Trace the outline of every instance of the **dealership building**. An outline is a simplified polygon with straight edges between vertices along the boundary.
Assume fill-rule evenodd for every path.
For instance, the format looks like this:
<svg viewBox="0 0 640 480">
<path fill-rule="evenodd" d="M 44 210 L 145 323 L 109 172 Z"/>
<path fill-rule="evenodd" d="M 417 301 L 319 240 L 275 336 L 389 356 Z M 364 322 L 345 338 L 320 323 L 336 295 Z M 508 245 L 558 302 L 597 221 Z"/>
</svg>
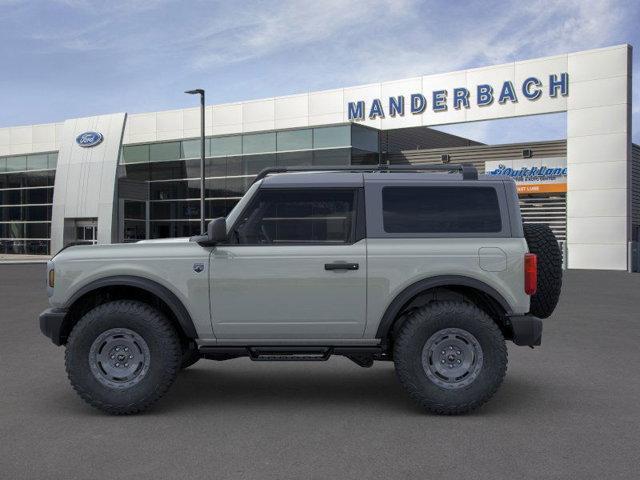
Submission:
<svg viewBox="0 0 640 480">
<path fill-rule="evenodd" d="M 228 214 L 261 169 L 273 166 L 308 166 L 472 162 L 485 174 L 511 176 L 517 182 L 524 222 L 550 224 L 563 246 L 566 267 L 637 271 L 640 228 L 640 147 L 631 143 L 631 46 L 624 45 L 421 77 L 237 103 L 205 107 L 205 217 L 210 219 Z M 118 113 L 71 119 L 59 123 L 0 128 L 0 254 L 51 254 L 71 243 L 111 243 L 193 235 L 199 232 L 200 206 L 200 109 L 193 108 L 149 113 Z M 429 128 L 435 126 L 560 112 L 566 112 L 566 138 L 553 141 L 495 145 L 487 145 Z"/>
</svg>

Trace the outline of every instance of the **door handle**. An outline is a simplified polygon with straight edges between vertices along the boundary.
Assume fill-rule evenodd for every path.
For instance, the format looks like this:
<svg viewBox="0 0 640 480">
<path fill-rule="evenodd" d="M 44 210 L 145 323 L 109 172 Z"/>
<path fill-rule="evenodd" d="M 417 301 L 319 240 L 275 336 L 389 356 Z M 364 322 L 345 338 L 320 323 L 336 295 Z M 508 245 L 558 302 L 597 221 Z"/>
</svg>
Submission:
<svg viewBox="0 0 640 480">
<path fill-rule="evenodd" d="M 358 270 L 359 268 L 359 264 L 357 263 L 333 262 L 335 263 L 328 263 L 324 265 L 324 269 L 329 271 L 332 270 Z"/>
</svg>

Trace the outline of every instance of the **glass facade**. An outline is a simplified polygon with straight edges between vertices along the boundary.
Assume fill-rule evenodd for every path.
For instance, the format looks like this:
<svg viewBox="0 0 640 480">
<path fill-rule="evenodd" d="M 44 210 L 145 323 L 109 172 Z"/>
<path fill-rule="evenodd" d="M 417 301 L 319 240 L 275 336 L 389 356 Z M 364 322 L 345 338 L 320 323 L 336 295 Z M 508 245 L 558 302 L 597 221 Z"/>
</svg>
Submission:
<svg viewBox="0 0 640 480">
<path fill-rule="evenodd" d="M 205 146 L 205 215 L 207 220 L 227 215 L 250 186 L 256 174 L 265 168 L 276 166 L 322 166 L 378 163 L 378 131 L 357 125 L 346 125 L 307 128 L 206 138 Z M 165 238 L 199 234 L 200 200 L 200 139 L 138 145 L 127 145 L 122 148 L 120 160 L 120 177 L 119 199 L 121 203 L 121 241 L 135 241 L 145 238 Z"/>
<path fill-rule="evenodd" d="M 0 254 L 50 254 L 51 215 L 57 155 L 55 152 L 26 155 L 0 157 Z"/>
</svg>

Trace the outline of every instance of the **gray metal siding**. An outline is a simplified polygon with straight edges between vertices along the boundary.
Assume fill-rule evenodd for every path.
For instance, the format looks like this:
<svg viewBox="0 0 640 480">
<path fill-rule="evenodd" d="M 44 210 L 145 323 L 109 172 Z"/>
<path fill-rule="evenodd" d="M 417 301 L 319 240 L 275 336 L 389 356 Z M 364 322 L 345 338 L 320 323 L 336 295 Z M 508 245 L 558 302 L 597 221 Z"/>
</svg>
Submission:
<svg viewBox="0 0 640 480">
<path fill-rule="evenodd" d="M 398 153 L 405 150 L 459 147 L 482 145 L 481 143 L 476 141 L 428 128 L 422 127 L 407 128 L 388 130 L 380 132 L 380 138 L 381 152 Z"/>
<path fill-rule="evenodd" d="M 633 230 L 636 230 L 636 235 L 640 235 L 637 229 L 640 229 L 640 145 L 632 144 L 632 154 L 631 177 L 631 214 Z M 640 241 L 640 238 L 635 237 L 634 241 Z"/>
<path fill-rule="evenodd" d="M 482 145 L 438 148 L 415 150 L 405 150 L 399 153 L 390 153 L 388 157 L 389 163 L 442 163 L 442 154 L 450 154 L 450 163 L 468 162 L 474 164 L 480 173 L 484 173 L 484 165 L 486 161 L 495 160 L 504 160 L 523 159 L 522 153 L 523 149 L 531 149 L 533 153 L 533 158 L 540 157 L 566 157 L 567 151 L 566 140 L 559 140 L 555 141 L 495 145 Z"/>
</svg>

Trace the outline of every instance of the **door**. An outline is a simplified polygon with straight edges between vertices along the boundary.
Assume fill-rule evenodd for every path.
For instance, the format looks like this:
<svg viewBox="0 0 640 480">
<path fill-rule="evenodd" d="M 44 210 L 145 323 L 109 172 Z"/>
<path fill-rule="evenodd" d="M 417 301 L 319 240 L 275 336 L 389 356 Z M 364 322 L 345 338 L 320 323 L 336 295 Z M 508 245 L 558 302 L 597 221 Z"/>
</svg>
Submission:
<svg viewBox="0 0 640 480">
<path fill-rule="evenodd" d="M 262 188 L 247 207 L 231 230 L 230 244 L 216 246 L 211 255 L 211 307 L 214 332 L 217 338 L 270 339 L 306 339 L 359 338 L 363 336 L 366 314 L 366 242 L 360 223 L 364 221 L 363 195 L 358 188 L 336 188 L 274 189 Z"/>
<path fill-rule="evenodd" d="M 77 244 L 82 244 L 95 245 L 97 242 L 97 220 L 76 220 L 76 237 L 74 243 Z"/>
</svg>

